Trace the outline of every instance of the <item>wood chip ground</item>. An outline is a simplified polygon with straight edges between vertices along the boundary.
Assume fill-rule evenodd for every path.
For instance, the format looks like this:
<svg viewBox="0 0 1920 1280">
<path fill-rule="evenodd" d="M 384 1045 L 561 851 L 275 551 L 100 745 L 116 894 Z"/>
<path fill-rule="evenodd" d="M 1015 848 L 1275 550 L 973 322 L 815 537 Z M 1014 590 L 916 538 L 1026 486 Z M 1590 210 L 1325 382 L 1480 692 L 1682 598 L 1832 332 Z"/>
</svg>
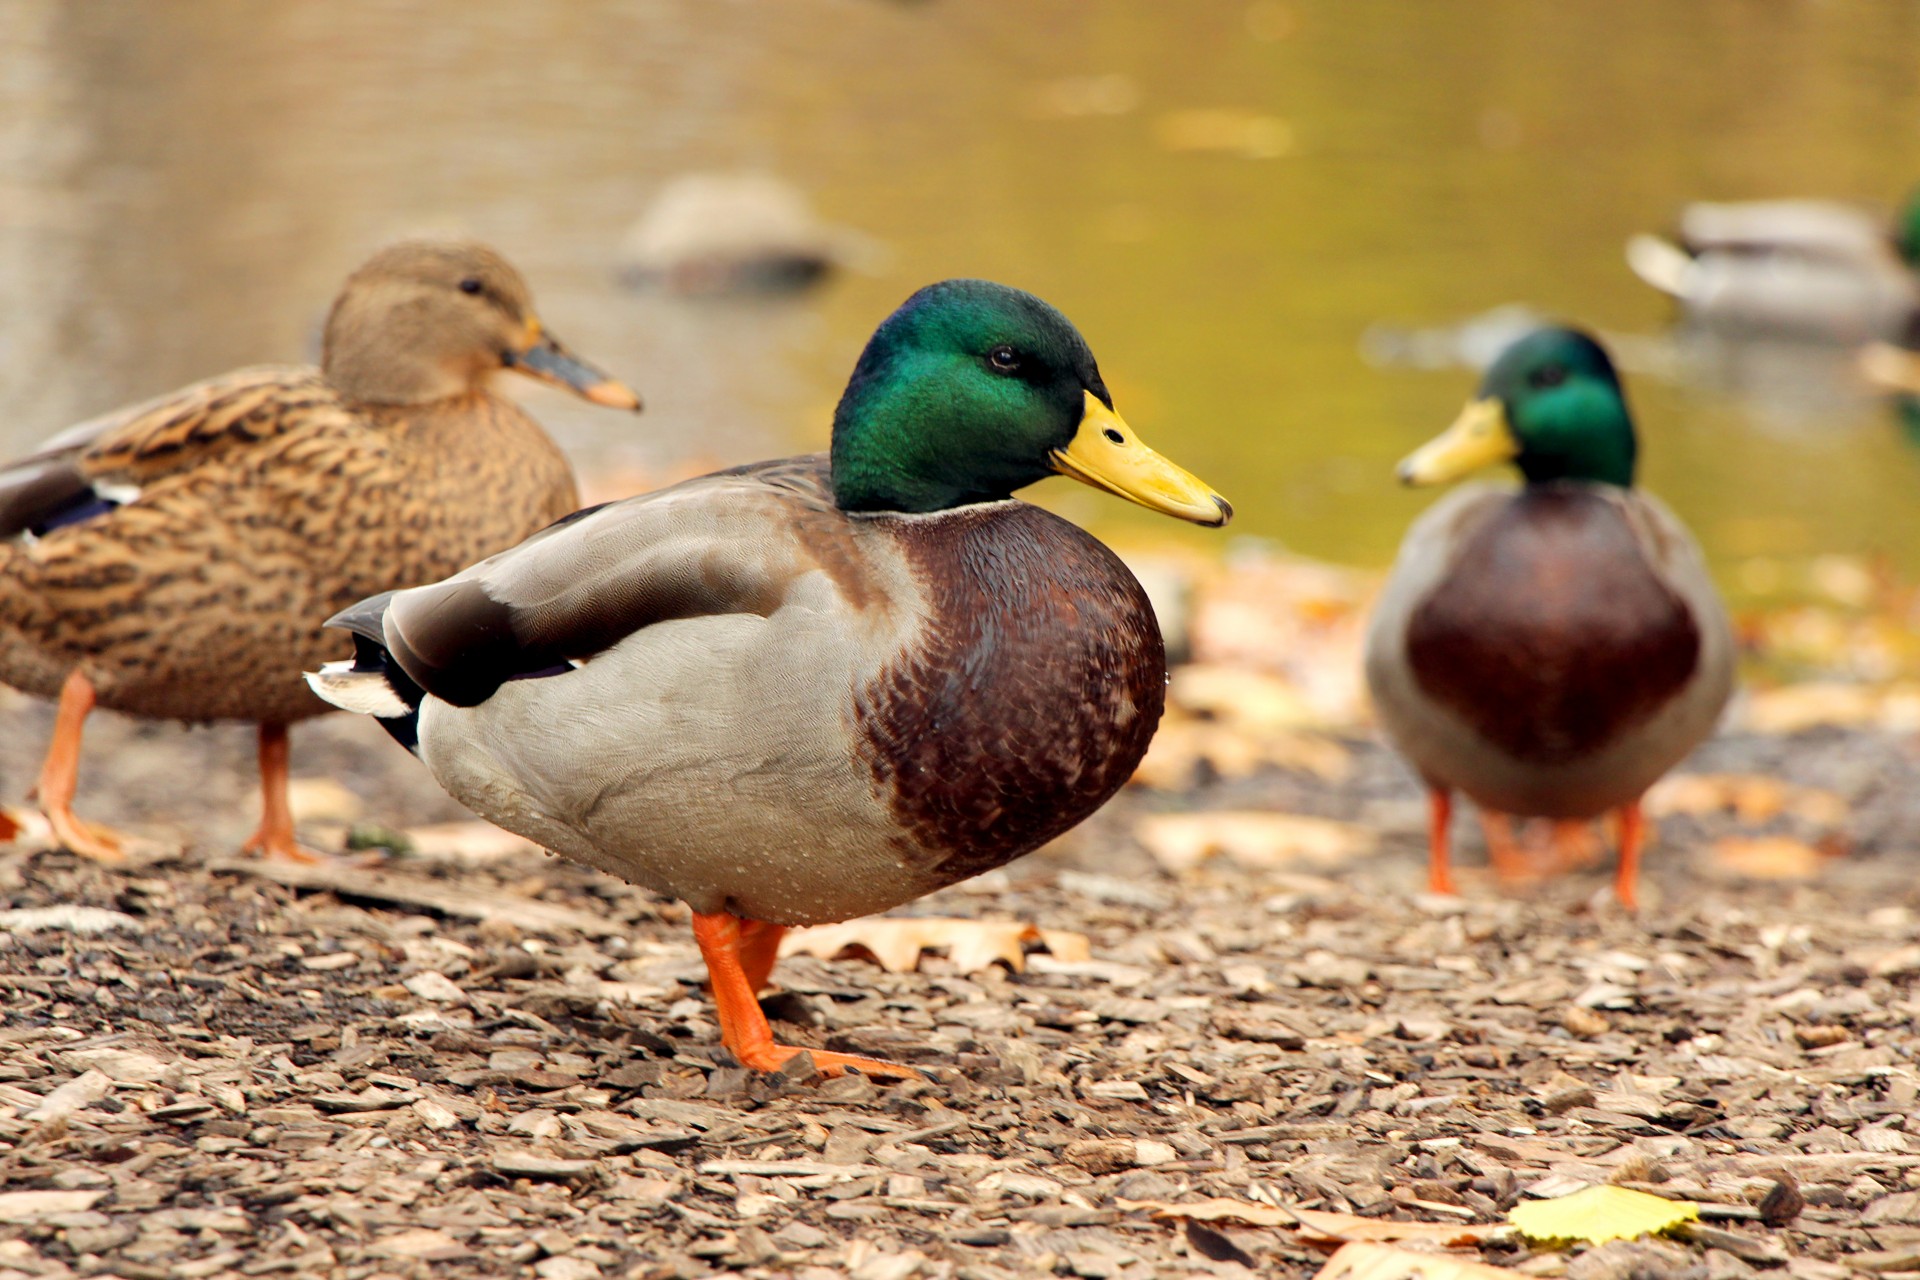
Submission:
<svg viewBox="0 0 1920 1280">
<path fill-rule="evenodd" d="M 1906 739 L 1855 731 L 1723 739 L 1687 767 L 1699 773 L 1778 773 L 1847 801 L 1834 853 L 1810 880 L 1750 880 L 1712 852 L 1723 837 L 1753 832 L 1731 813 L 1668 818 L 1648 862 L 1647 907 L 1636 920 L 1610 904 L 1603 866 L 1517 890 L 1492 885 L 1463 822 L 1463 897 L 1424 897 L 1419 794 L 1383 750 L 1351 740 L 1345 780 L 1273 767 L 1179 791 L 1134 790 L 1059 846 L 910 910 L 1033 922 L 1090 936 L 1093 959 L 963 973 L 938 956 L 901 975 L 855 959 L 785 961 L 769 1009 L 798 1040 L 909 1060 L 930 1078 L 907 1086 L 748 1075 L 721 1052 L 684 911 L 606 877 L 528 851 L 461 861 L 412 857 L 334 878 L 259 873 L 231 854 L 253 819 L 248 736 L 97 719 L 82 796 L 99 819 L 192 833 L 187 849 L 111 870 L 31 847 L 0 851 L 0 966 L 0 1277 L 652 1277 L 968 1277 L 1312 1274 L 1339 1243 L 1287 1218 L 1292 1209 L 1447 1224 L 1499 1224 L 1514 1202 L 1610 1181 L 1707 1206 L 1688 1238 L 1537 1252 L 1498 1231 L 1455 1255 L 1540 1276 L 1835 1277 L 1920 1271 L 1920 767 Z M 1379 842 L 1344 862 L 1249 868 L 1218 856 L 1168 874 L 1132 834 L 1148 815 L 1259 807 L 1365 825 Z M 362 823 L 408 825 L 459 817 L 407 758 L 343 718 L 296 733 L 298 772 L 340 778 L 369 801 Z M 45 708 L 0 700 L 0 796 L 19 798 L 46 735 Z M 1247 1217 L 1188 1222 L 1152 1208 L 1215 1200 L 1248 1205 Z"/>
</svg>

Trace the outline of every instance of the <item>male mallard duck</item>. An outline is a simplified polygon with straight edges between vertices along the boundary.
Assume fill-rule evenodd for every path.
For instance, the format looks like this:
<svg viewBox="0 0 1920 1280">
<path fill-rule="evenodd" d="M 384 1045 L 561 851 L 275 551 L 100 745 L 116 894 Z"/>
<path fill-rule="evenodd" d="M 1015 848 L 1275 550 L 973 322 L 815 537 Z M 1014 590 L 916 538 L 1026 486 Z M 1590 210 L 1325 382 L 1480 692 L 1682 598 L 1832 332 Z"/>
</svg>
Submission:
<svg viewBox="0 0 1920 1280">
<path fill-rule="evenodd" d="M 1398 474 L 1408 484 L 1442 483 L 1486 465 L 1512 460 L 1526 481 L 1518 492 L 1474 485 L 1446 497 L 1412 524 L 1369 626 L 1365 651 L 1368 683 L 1386 732 L 1430 788 L 1430 883 L 1435 892 L 1452 892 L 1447 831 L 1453 789 L 1498 813 L 1585 821 L 1613 809 L 1621 816 L 1617 896 L 1632 907 L 1642 830 L 1639 801 L 1645 790 L 1711 732 L 1732 691 L 1734 652 L 1729 622 L 1692 537 L 1662 503 L 1633 487 L 1637 439 L 1618 379 L 1607 353 L 1589 335 L 1565 328 L 1544 328 L 1517 341 L 1489 368 L 1479 392 L 1450 430 L 1404 460 Z"/>
<path fill-rule="evenodd" d="M 1675 298 L 1691 321 L 1712 331 L 1733 336 L 1784 336 L 1845 344 L 1895 338 L 1920 317 L 1920 190 L 1916 190 L 1890 228 L 1864 210 L 1826 201 L 1796 200 L 1691 205 L 1682 212 L 1678 244 L 1648 235 L 1634 236 L 1627 245 L 1628 264 L 1645 282 Z"/>
<path fill-rule="evenodd" d="M 367 600 L 333 620 L 355 634 L 358 657 L 309 677 L 323 698 L 380 718 L 459 801 L 547 848 L 687 902 L 712 983 L 724 1043 L 744 1065 L 772 1071 L 799 1050 L 775 1043 L 753 993 L 767 981 L 782 928 L 879 912 L 1008 862 L 1085 819 L 1122 785 L 1142 757 L 1164 708 L 1163 641 L 1143 590 L 1117 556 L 1080 528 L 1010 495 L 1057 471 L 1179 518 L 1217 527 L 1232 514 L 1223 498 L 1142 444 L 1117 414 L 1087 344 L 1065 317 L 1031 294 L 964 279 L 923 288 L 882 324 L 861 355 L 835 415 L 831 454 L 751 464 L 582 512 L 445 581 Z M 815 1052 L 822 1070 L 903 1071 L 869 1059 Z"/>
<path fill-rule="evenodd" d="M 239 719 L 258 722 L 264 817 L 247 849 L 298 858 L 287 796 L 288 723 L 329 709 L 307 691 L 299 676 L 346 647 L 320 626 L 329 615 L 372 592 L 435 579 L 518 539 L 578 506 L 567 459 L 528 415 L 484 387 L 488 374 L 505 366 L 566 387 L 597 403 L 636 410 L 633 392 L 575 358 L 540 328 L 522 277 L 494 251 L 478 245 L 409 242 L 383 249 L 348 279 L 326 322 L 321 368 L 248 368 L 69 430 L 0 472 L 0 672 L 0 681 L 36 695 L 60 697 L 55 732 L 39 781 L 39 802 L 66 848 L 104 861 L 119 858 L 119 838 L 72 813 L 83 721 L 95 704 L 146 717 L 185 720 Z"/>
</svg>

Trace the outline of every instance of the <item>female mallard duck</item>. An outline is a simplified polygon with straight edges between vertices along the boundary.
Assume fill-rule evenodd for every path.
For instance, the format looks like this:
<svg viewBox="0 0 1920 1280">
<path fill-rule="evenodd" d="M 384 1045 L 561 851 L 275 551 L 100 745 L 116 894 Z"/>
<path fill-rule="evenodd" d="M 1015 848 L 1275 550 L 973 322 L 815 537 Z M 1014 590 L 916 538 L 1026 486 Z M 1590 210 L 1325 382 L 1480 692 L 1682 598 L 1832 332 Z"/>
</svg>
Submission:
<svg viewBox="0 0 1920 1280">
<path fill-rule="evenodd" d="M 1526 481 L 1519 491 L 1470 486 L 1433 505 L 1411 527 L 1369 626 L 1365 658 L 1369 687 L 1385 729 L 1428 786 L 1431 798 L 1430 883 L 1435 892 L 1451 893 L 1447 828 L 1452 790 L 1502 814 L 1586 820 L 1613 809 L 1621 816 L 1617 896 L 1632 907 L 1642 833 L 1639 800 L 1647 788 L 1710 733 L 1731 693 L 1735 652 L 1727 617 L 1692 537 L 1663 504 L 1634 488 L 1635 432 L 1612 362 L 1594 339 L 1573 329 L 1544 328 L 1515 342 L 1488 370 L 1479 393 L 1449 431 L 1403 461 L 1398 472 L 1406 484 L 1438 484 L 1490 464 L 1513 460 Z"/>
<path fill-rule="evenodd" d="M 1010 495 L 1056 471 L 1197 524 L 1224 525 L 1231 508 L 1201 482 L 1144 446 L 1118 416 L 1086 342 L 1065 317 L 1032 295 L 983 281 L 951 281 L 922 289 L 881 325 L 861 355 L 835 415 L 831 454 L 751 464 L 580 513 L 445 581 L 367 600 L 333 620 L 356 635 L 358 657 L 309 678 L 336 705 L 379 717 L 454 796 L 491 820 L 563 854 L 690 903 L 726 1046 L 748 1067 L 772 1071 L 799 1050 L 775 1043 L 753 993 L 768 979 L 781 929 L 882 911 L 1014 859 L 1086 818 L 1123 784 L 1141 758 L 1162 713 L 1166 673 L 1161 635 L 1142 589 L 1116 555 L 1078 527 Z M 815 1052 L 822 1070 L 902 1071 L 872 1060 Z"/>
<path fill-rule="evenodd" d="M 103 861 L 120 857 L 119 838 L 72 813 L 83 720 L 95 705 L 156 719 L 256 721 L 263 790 L 263 819 L 248 850 L 300 858 L 287 801 L 288 723 L 329 709 L 307 691 L 299 676 L 345 648 L 321 628 L 326 617 L 368 593 L 434 579 L 518 539 L 578 506 L 569 463 L 531 417 L 484 387 L 489 373 L 506 366 L 564 386 L 601 405 L 638 409 L 632 392 L 576 359 L 540 328 L 523 278 L 497 253 L 480 245 L 409 242 L 383 249 L 348 279 L 326 322 L 321 368 L 249 368 L 70 430 L 0 473 L 0 683 L 59 700 L 54 736 L 39 781 L 39 801 L 64 847 Z"/>
<path fill-rule="evenodd" d="M 1635 235 L 1626 246 L 1629 265 L 1645 282 L 1676 299 L 1689 320 L 1715 333 L 1739 337 L 1782 336 L 1849 345 L 1896 338 L 1920 317 L 1920 190 L 1916 190 L 1890 229 L 1867 211 L 1828 201 L 1794 200 L 1692 205 L 1682 212 L 1678 244 L 1648 235 Z"/>
</svg>

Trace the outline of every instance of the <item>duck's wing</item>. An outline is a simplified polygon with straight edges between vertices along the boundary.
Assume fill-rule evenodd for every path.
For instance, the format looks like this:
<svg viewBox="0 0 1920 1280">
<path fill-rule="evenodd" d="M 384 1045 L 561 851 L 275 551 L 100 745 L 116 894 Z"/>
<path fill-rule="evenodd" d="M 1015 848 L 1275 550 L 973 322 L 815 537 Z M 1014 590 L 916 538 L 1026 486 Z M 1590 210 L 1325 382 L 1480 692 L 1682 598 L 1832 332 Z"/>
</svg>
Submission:
<svg viewBox="0 0 1920 1280">
<path fill-rule="evenodd" d="M 865 570 L 850 548 L 845 517 L 833 505 L 824 455 L 749 466 L 575 513 L 518 545 L 438 583 L 399 592 L 370 616 L 350 609 L 333 622 L 379 642 L 420 689 L 456 706 L 477 706 L 508 680 L 561 671 L 586 662 L 646 627 L 670 620 L 722 615 L 769 615 L 784 604 L 799 577 L 824 569 L 846 600 L 867 598 Z"/>
<path fill-rule="evenodd" d="M 325 421 L 347 421 L 353 413 L 313 368 L 260 367 L 202 382 L 134 407 L 89 420 L 52 437 L 32 453 L 0 468 L 0 539 L 26 532 L 37 534 L 91 518 L 135 499 L 142 488 L 165 476 L 213 464 L 239 450 Z"/>
</svg>

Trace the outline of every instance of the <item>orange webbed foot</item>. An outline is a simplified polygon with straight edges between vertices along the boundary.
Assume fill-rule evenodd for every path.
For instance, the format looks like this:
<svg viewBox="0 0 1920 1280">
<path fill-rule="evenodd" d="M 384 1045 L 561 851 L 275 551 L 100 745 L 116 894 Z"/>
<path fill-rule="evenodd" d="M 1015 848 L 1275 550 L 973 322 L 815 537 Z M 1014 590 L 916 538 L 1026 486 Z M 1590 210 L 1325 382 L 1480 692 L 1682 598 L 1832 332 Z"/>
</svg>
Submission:
<svg viewBox="0 0 1920 1280">
<path fill-rule="evenodd" d="M 767 979 L 781 930 L 776 926 L 723 913 L 694 913 L 693 922 L 695 937 L 708 970 L 723 1043 L 745 1067 L 762 1072 L 776 1072 L 803 1049 L 777 1043 L 754 992 Z M 820 1072 L 830 1078 L 854 1070 L 879 1078 L 908 1079 L 925 1078 L 917 1069 L 861 1056 L 807 1048 Z"/>
<path fill-rule="evenodd" d="M 126 862 L 128 838 L 110 828 L 81 819 L 68 807 L 47 807 L 44 812 L 58 845 L 75 854 L 103 864 L 116 865 Z"/>
</svg>

